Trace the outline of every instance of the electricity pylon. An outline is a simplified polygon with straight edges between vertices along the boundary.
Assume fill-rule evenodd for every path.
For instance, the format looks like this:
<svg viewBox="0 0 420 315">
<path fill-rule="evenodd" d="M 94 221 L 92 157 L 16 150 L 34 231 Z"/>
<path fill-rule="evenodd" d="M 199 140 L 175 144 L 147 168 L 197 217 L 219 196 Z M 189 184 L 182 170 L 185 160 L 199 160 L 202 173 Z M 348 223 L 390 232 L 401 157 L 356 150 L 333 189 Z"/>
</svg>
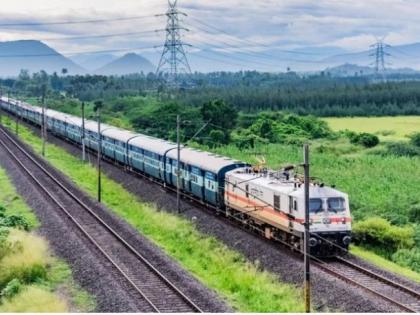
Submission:
<svg viewBox="0 0 420 315">
<path fill-rule="evenodd" d="M 180 15 L 187 16 L 185 13 L 179 11 L 177 7 L 177 0 L 168 0 L 169 9 L 165 15 L 167 16 L 166 39 L 160 61 L 156 72 L 157 76 L 164 75 L 169 84 L 175 85 L 175 86 L 179 84 L 179 76 L 182 74 L 191 74 L 191 69 L 184 48 L 186 46 L 192 46 L 182 42 L 182 31 L 187 31 L 189 30 L 181 26 Z"/>
<path fill-rule="evenodd" d="M 371 64 L 375 66 L 375 75 L 384 77 L 386 72 L 386 67 L 387 63 L 385 61 L 385 57 L 391 56 L 392 55 L 387 52 L 386 53 L 386 48 L 392 47 L 391 46 L 384 43 L 384 39 L 382 38 L 383 39 L 378 39 L 376 43 L 372 45 L 371 44 L 372 52 L 370 56 L 375 58 L 375 60 L 373 64 Z"/>
</svg>

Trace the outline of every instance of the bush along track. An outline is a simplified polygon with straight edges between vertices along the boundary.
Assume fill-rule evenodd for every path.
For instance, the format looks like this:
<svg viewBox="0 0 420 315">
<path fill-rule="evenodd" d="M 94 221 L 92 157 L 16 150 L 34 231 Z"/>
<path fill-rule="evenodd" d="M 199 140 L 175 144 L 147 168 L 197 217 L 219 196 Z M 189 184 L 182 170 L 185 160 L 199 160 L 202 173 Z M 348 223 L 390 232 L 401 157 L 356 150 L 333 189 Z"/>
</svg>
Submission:
<svg viewBox="0 0 420 315">
<path fill-rule="evenodd" d="M 248 261 L 241 255 L 229 249 L 214 238 L 202 234 L 197 231 L 192 223 L 175 215 L 160 212 L 152 205 L 143 204 L 138 201 L 137 197 L 129 193 L 118 184 L 105 177 L 103 181 L 103 203 L 135 227 L 141 233 L 153 241 L 166 252 L 180 262 L 182 266 L 193 274 L 208 287 L 213 289 L 226 299 L 236 310 L 246 312 L 299 312 L 303 310 L 302 298 L 298 289 L 293 286 L 280 283 L 275 275 L 262 271 L 256 266 Z M 65 174 L 79 186 L 91 195 L 96 197 L 96 169 L 86 164 L 54 145 L 48 145 L 46 157 L 50 163 Z M 41 149 L 41 139 L 33 134 L 28 129 L 21 127 L 19 136 L 37 152 Z"/>
<path fill-rule="evenodd" d="M 39 224 L 35 216 L 21 198 L 17 195 L 15 190 L 4 170 L 0 168 L 0 296 L 0 312 L 57 312 L 80 311 L 91 311 L 95 308 L 93 300 L 73 282 L 70 269 L 65 263 L 52 256 L 46 241 L 32 232 Z"/>
</svg>

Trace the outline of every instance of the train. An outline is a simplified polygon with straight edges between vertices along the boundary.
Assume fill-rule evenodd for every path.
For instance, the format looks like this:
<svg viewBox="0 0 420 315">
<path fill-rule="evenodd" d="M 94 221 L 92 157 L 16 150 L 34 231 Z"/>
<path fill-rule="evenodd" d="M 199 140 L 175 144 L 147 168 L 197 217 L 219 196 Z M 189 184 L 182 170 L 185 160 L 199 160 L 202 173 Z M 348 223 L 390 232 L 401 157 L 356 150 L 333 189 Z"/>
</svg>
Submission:
<svg viewBox="0 0 420 315">
<path fill-rule="evenodd" d="M 160 182 L 165 186 L 178 187 L 177 179 L 179 162 L 180 188 L 184 195 L 188 195 L 200 202 L 209 206 L 218 213 L 237 220 L 261 234 L 268 239 L 280 241 L 299 251 L 303 251 L 305 202 L 304 195 L 304 180 L 294 172 L 293 167 L 287 167 L 279 171 L 270 170 L 262 166 L 253 166 L 244 162 L 185 146 L 181 147 L 180 162 L 177 158 L 177 145 L 172 142 L 118 128 L 107 124 L 101 124 L 100 136 L 98 132 L 98 122 L 85 120 L 84 125 L 81 118 L 50 109 L 45 109 L 45 121 L 49 132 L 78 144 L 84 143 L 91 150 L 97 152 L 99 148 L 99 136 L 101 139 L 103 156 L 123 165 L 128 169 L 148 176 Z M 351 242 L 351 227 L 352 221 L 348 195 L 333 188 L 311 180 L 310 187 L 310 254 L 316 256 L 334 256 L 347 251 Z M 38 126 L 42 125 L 43 117 L 42 108 L 18 100 L 0 97 L 0 108 L 15 116 Z"/>
</svg>

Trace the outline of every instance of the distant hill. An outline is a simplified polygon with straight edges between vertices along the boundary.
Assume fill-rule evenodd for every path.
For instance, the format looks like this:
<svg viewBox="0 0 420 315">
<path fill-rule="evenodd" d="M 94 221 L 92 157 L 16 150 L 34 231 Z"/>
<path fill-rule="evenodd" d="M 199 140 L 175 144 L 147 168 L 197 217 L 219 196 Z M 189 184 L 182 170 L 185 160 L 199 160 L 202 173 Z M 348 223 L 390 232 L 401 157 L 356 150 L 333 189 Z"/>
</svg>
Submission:
<svg viewBox="0 0 420 315">
<path fill-rule="evenodd" d="M 371 75 L 375 74 L 375 69 L 372 67 L 361 66 L 354 64 L 349 64 L 348 63 L 334 67 L 327 68 L 324 72 L 329 74 L 334 77 L 345 77 L 362 76 Z M 387 74 L 393 74 L 410 75 L 419 74 L 419 72 L 410 68 L 388 68 L 386 71 Z"/>
<path fill-rule="evenodd" d="M 375 73 L 374 69 L 369 67 L 361 66 L 355 64 L 351 64 L 347 63 L 336 67 L 328 68 L 323 72 L 328 73 L 332 76 L 339 77 L 351 77 L 356 76 L 371 75 Z"/>
<path fill-rule="evenodd" d="M 95 71 L 95 74 L 108 75 L 123 75 L 143 72 L 143 73 L 147 74 L 155 71 L 155 66 L 147 59 L 137 54 L 133 53 L 129 53 L 120 58 L 113 61 L 99 69 Z"/>
<path fill-rule="evenodd" d="M 32 73 L 42 70 L 46 71 L 48 73 L 52 73 L 54 72 L 61 73 L 62 69 L 66 68 L 69 74 L 82 74 L 86 73 L 86 70 L 76 64 L 71 60 L 62 55 L 42 42 L 33 40 L 23 40 L 19 41 L 0 42 L 0 77 L 10 77 L 17 76 L 23 68 Z"/>
<path fill-rule="evenodd" d="M 81 66 L 91 72 L 103 67 L 108 64 L 117 59 L 117 57 L 111 54 L 79 54 L 71 57 L 72 60 L 77 64 Z"/>
</svg>

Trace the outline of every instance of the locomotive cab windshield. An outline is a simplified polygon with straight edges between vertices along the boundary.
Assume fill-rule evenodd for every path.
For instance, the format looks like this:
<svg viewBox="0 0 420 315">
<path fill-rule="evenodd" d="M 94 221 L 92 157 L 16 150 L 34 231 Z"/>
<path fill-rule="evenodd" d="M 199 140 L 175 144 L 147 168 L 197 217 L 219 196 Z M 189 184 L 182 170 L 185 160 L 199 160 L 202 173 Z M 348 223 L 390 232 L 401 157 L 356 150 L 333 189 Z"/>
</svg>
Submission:
<svg viewBox="0 0 420 315">
<path fill-rule="evenodd" d="M 347 209 L 346 206 L 346 201 L 344 198 L 340 197 L 334 197 L 330 198 L 311 198 L 310 201 L 309 210 L 311 214 L 319 214 L 324 212 L 327 213 L 343 214 Z"/>
</svg>

